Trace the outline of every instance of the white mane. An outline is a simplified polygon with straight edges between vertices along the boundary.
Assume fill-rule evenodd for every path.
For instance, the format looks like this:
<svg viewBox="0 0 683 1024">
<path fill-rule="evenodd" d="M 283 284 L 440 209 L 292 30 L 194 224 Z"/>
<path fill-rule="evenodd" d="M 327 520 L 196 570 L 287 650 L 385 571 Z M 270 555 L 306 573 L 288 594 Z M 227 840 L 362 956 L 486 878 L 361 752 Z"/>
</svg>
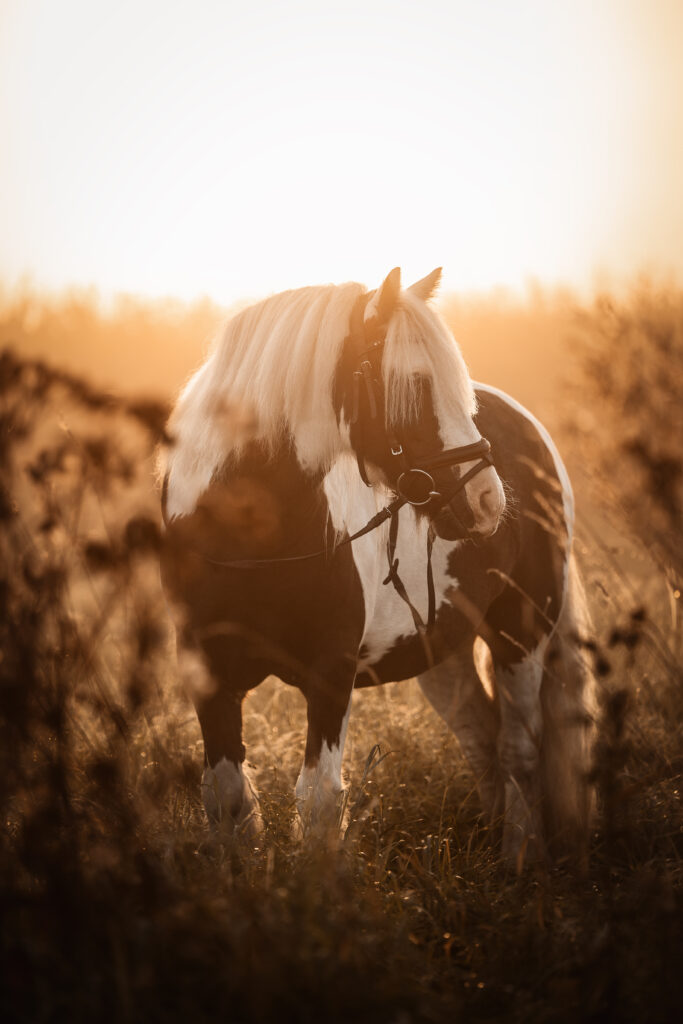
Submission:
<svg viewBox="0 0 683 1024">
<path fill-rule="evenodd" d="M 167 456 L 167 469 L 192 504 L 209 485 L 216 471 L 230 458 L 238 458 L 246 443 L 256 439 L 271 451 L 290 436 L 300 463 L 309 469 L 328 469 L 339 454 L 348 448 L 348 437 L 340 430 L 332 400 L 334 377 L 354 305 L 365 289 L 358 283 L 329 285 L 282 292 L 242 311 L 228 322 L 206 361 L 184 388 L 168 424 L 174 442 Z M 456 417 L 462 430 L 475 408 L 474 392 L 463 359 L 446 326 L 425 302 L 405 291 L 388 325 L 383 360 L 388 419 L 402 419 L 415 409 L 414 373 L 419 372 L 432 376 L 435 407 L 439 420 Z M 184 514 L 186 501 L 175 501 L 170 494 L 169 516 Z"/>
</svg>

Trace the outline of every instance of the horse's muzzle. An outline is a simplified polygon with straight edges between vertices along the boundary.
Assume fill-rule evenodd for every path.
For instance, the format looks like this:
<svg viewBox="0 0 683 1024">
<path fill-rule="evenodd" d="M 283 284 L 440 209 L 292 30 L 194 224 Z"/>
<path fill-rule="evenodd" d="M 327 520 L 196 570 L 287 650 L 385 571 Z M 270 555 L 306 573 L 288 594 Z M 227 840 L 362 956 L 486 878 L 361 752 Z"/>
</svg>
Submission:
<svg viewBox="0 0 683 1024">
<path fill-rule="evenodd" d="M 442 500 L 440 508 L 435 502 L 431 516 L 434 529 L 437 535 L 445 540 L 470 539 L 486 539 L 496 532 L 505 507 L 505 497 L 502 485 L 494 471 L 490 480 L 486 479 L 486 472 L 474 482 L 474 494 L 466 494 L 464 487 L 449 496 L 446 487 L 441 488 L 446 495 L 446 500 Z M 482 486 L 476 486 L 480 481 Z"/>
<path fill-rule="evenodd" d="M 434 530 L 437 536 L 445 540 L 453 540 L 466 539 L 473 535 L 474 518 L 465 502 L 458 502 L 454 499 L 442 505 L 431 518 Z"/>
</svg>

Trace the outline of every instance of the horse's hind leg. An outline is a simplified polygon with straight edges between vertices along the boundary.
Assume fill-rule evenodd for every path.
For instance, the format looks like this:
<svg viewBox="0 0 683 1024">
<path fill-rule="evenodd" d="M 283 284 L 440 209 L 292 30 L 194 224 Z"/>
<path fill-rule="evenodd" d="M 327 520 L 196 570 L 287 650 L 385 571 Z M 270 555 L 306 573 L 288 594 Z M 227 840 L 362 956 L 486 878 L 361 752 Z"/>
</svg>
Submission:
<svg viewBox="0 0 683 1024">
<path fill-rule="evenodd" d="M 568 856 L 581 865 L 587 855 L 593 796 L 590 780 L 595 709 L 595 680 L 585 651 L 579 638 L 590 636 L 591 626 L 582 585 L 573 559 L 570 564 L 568 592 L 556 631 L 551 640 L 546 657 L 546 669 L 541 690 L 544 722 L 541 775 L 544 792 L 544 817 L 551 853 Z"/>
<path fill-rule="evenodd" d="M 498 729 L 498 716 L 495 704 L 486 694 L 476 670 L 473 657 L 473 634 L 447 659 L 418 677 L 418 681 L 426 697 L 457 736 L 460 745 L 474 773 L 485 814 L 492 823 L 502 812 L 502 794 L 497 767 L 496 740 Z"/>
<path fill-rule="evenodd" d="M 543 725 L 541 701 L 541 685 L 544 673 L 544 659 L 548 640 L 545 636 L 530 650 L 522 650 L 507 643 L 498 643 L 490 640 L 500 712 L 500 729 L 498 739 L 498 759 L 503 778 L 504 794 L 503 855 L 507 861 L 516 861 L 523 847 L 523 856 L 533 857 L 542 853 L 544 849 L 542 807 L 542 793 L 540 779 L 540 759 Z"/>
<path fill-rule="evenodd" d="M 587 843 L 591 804 L 589 781 L 593 679 L 576 635 L 586 635 L 590 628 L 582 588 L 573 559 L 569 565 L 569 585 L 555 630 L 548 620 L 529 614 L 529 603 L 520 593 L 509 589 L 489 608 L 487 642 L 492 652 L 501 717 L 498 753 L 505 781 L 504 855 L 511 861 L 524 849 L 524 853 L 570 853 L 574 859 L 582 857 Z"/>
</svg>

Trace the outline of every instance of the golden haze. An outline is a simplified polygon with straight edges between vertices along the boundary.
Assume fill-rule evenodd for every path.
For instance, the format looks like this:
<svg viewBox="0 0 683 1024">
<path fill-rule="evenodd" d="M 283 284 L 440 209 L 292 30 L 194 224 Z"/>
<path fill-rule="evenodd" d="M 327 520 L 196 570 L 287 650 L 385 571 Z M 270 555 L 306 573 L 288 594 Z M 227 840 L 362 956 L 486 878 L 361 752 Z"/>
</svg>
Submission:
<svg viewBox="0 0 683 1024">
<path fill-rule="evenodd" d="M 105 306 L 99 302 L 95 292 L 66 292 L 57 296 L 28 291 L 0 297 L 0 348 L 8 344 L 27 357 L 40 357 L 123 393 L 144 393 L 170 400 L 201 361 L 210 343 L 230 312 L 207 299 L 191 303 L 169 300 L 152 301 L 126 295 Z M 473 378 L 507 389 L 536 413 L 553 412 L 556 388 L 566 372 L 571 355 L 570 340 L 579 302 L 569 291 L 534 289 L 524 298 L 502 291 L 466 296 L 445 296 L 439 306 L 463 352 Z"/>
</svg>

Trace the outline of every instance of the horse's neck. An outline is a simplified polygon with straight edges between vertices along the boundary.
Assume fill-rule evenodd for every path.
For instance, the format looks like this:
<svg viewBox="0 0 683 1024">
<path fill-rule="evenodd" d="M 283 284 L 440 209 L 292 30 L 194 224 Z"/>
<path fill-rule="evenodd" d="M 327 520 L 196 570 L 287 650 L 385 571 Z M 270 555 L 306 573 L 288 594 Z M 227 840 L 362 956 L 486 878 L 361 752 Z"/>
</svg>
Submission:
<svg viewBox="0 0 683 1024">
<path fill-rule="evenodd" d="M 229 460 L 221 474 L 225 478 L 249 478 L 258 480 L 275 492 L 293 500 L 299 495 L 306 494 L 319 487 L 324 475 L 322 471 L 310 471 L 301 465 L 295 448 L 290 438 L 286 438 L 274 449 L 267 450 L 259 444 L 251 444 L 247 446 L 236 461 Z"/>
</svg>

